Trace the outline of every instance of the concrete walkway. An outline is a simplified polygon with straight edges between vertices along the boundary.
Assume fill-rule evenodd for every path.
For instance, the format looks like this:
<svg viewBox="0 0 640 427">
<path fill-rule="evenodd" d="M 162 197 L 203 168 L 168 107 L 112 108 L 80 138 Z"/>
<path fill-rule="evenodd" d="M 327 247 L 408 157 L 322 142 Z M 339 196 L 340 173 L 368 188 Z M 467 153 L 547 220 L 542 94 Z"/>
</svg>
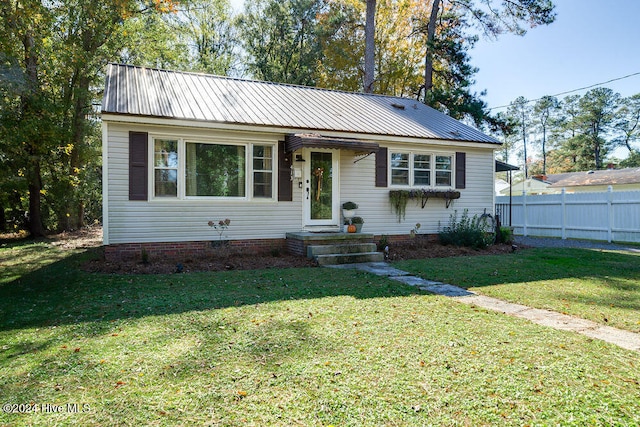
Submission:
<svg viewBox="0 0 640 427">
<path fill-rule="evenodd" d="M 481 295 L 456 286 L 427 280 L 414 276 L 407 272 L 395 268 L 384 262 L 348 264 L 329 267 L 335 268 L 360 270 L 401 282 L 438 295 L 452 297 L 460 302 L 490 310 L 525 319 L 537 324 L 554 328 L 559 330 L 575 332 L 596 339 L 608 342 L 626 349 L 640 352 L 640 334 L 602 325 L 588 320 L 566 315 L 549 310 L 537 309 L 522 305 L 503 301 L 498 299 Z"/>
</svg>

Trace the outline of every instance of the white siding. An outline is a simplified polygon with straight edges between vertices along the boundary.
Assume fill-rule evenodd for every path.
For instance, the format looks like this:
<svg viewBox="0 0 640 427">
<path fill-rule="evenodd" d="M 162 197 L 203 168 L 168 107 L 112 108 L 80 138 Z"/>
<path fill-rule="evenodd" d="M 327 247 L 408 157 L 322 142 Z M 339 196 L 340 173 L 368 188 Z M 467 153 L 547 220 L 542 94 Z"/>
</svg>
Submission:
<svg viewBox="0 0 640 427">
<path fill-rule="evenodd" d="M 275 142 L 284 139 L 284 134 L 270 134 L 222 131 L 150 125 L 146 126 L 109 122 L 106 133 L 108 181 L 106 187 L 108 204 L 105 208 L 106 244 L 216 240 L 219 234 L 206 224 L 210 220 L 231 219 L 231 225 L 224 235 L 230 239 L 284 238 L 286 232 L 302 230 L 304 221 L 302 191 L 294 180 L 292 202 L 262 201 L 167 200 L 128 201 L 128 148 L 129 130 L 155 134 L 205 138 L 209 135 L 226 135 L 230 138 L 240 138 L 246 142 L 267 140 Z M 457 211 L 459 216 L 467 208 L 471 215 L 493 210 L 494 157 L 492 148 L 453 147 L 447 152 L 439 140 L 439 145 L 415 144 L 398 144 L 392 146 L 408 150 L 417 148 L 433 152 L 452 154 L 455 160 L 455 151 L 466 152 L 466 188 L 460 190 L 461 198 L 453 201 L 447 210 L 443 199 L 430 199 L 423 210 L 417 201 L 409 200 L 405 219 L 400 224 L 389 203 L 389 191 L 394 188 L 375 188 L 375 154 L 353 163 L 361 157 L 348 150 L 341 150 L 340 167 L 340 203 L 351 200 L 359 204 L 358 215 L 365 219 L 363 232 L 392 235 L 407 234 L 419 221 L 421 233 L 437 233 L 441 226 L 448 224 L 450 215 Z"/>
<path fill-rule="evenodd" d="M 108 128 L 108 208 L 108 240 L 107 244 L 150 242 L 168 242 L 214 240 L 218 238 L 217 232 L 207 225 L 207 221 L 229 218 L 232 223 L 224 235 L 230 239 L 283 238 L 286 232 L 300 230 L 302 226 L 301 190 L 294 186 L 294 197 L 292 202 L 263 201 L 168 200 L 128 201 L 128 145 L 129 131 L 135 131 L 205 138 L 210 131 L 142 126 L 135 126 L 109 123 Z M 255 134 L 262 142 L 267 138 L 274 142 L 278 142 L 278 136 Z M 245 138 L 247 142 L 251 142 L 251 134 L 229 133 L 229 135 Z"/>
<path fill-rule="evenodd" d="M 466 208 L 470 215 L 483 213 L 485 208 L 489 212 L 493 212 L 494 155 L 492 150 L 487 149 L 483 150 L 466 148 L 453 148 L 448 152 L 455 157 L 455 151 L 466 152 L 466 188 L 459 190 L 462 197 L 453 201 L 447 210 L 444 199 L 429 199 L 423 210 L 420 201 L 408 200 L 405 219 L 399 223 L 396 214 L 391 208 L 388 192 L 394 187 L 384 188 L 375 188 L 375 154 L 354 163 L 358 156 L 349 151 L 342 151 L 341 160 L 341 202 L 353 201 L 360 205 L 356 215 L 363 217 L 365 223 L 362 230 L 368 233 L 393 235 L 409 233 L 416 223 L 421 223 L 420 233 L 431 234 L 437 233 L 440 228 L 447 225 L 452 215 L 456 210 L 459 218 Z M 420 151 L 443 152 L 441 146 L 419 145 Z M 417 148 L 405 144 L 402 148 L 408 150 Z"/>
</svg>

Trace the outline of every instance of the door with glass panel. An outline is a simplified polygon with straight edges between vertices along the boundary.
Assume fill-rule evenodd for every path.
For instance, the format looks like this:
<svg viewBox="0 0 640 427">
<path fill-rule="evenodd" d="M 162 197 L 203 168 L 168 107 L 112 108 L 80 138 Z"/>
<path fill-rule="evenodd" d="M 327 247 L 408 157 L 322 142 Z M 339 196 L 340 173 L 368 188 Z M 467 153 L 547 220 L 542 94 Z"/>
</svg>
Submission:
<svg viewBox="0 0 640 427">
<path fill-rule="evenodd" d="M 303 196 L 304 200 L 305 222 L 307 226 L 338 226 L 340 217 L 339 206 L 339 152 L 335 150 L 307 150 L 305 156 L 305 187 Z"/>
</svg>

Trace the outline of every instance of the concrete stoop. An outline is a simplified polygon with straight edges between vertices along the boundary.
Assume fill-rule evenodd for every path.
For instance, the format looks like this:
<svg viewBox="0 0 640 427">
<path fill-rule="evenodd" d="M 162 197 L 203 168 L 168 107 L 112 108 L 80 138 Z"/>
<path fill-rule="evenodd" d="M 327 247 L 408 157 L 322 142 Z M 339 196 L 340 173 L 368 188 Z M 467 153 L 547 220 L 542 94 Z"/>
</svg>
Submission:
<svg viewBox="0 0 640 427">
<path fill-rule="evenodd" d="M 354 243 L 321 245 L 312 245 L 307 247 L 307 257 L 313 259 L 321 266 L 360 263 L 379 262 L 384 260 L 384 254 L 376 251 L 376 245 L 373 243 Z"/>
</svg>

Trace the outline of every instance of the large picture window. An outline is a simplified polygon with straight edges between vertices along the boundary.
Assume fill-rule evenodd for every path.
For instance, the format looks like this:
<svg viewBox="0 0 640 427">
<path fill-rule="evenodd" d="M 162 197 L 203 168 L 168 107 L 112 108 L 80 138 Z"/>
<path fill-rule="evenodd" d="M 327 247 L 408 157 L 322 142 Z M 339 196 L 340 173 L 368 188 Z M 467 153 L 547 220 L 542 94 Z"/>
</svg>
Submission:
<svg viewBox="0 0 640 427">
<path fill-rule="evenodd" d="M 404 152 L 392 152 L 390 156 L 391 184 L 397 186 L 420 187 L 448 187 L 452 186 L 453 155 L 438 155 L 422 153 Z"/>
<path fill-rule="evenodd" d="M 270 199 L 274 198 L 275 176 L 275 145 L 269 144 L 196 142 L 182 139 L 154 138 L 153 143 L 153 197 L 161 198 L 210 197 L 221 198 Z"/>
<path fill-rule="evenodd" d="M 186 143 L 186 196 L 241 197 L 245 197 L 246 187 L 245 146 L 201 143 Z"/>
</svg>

